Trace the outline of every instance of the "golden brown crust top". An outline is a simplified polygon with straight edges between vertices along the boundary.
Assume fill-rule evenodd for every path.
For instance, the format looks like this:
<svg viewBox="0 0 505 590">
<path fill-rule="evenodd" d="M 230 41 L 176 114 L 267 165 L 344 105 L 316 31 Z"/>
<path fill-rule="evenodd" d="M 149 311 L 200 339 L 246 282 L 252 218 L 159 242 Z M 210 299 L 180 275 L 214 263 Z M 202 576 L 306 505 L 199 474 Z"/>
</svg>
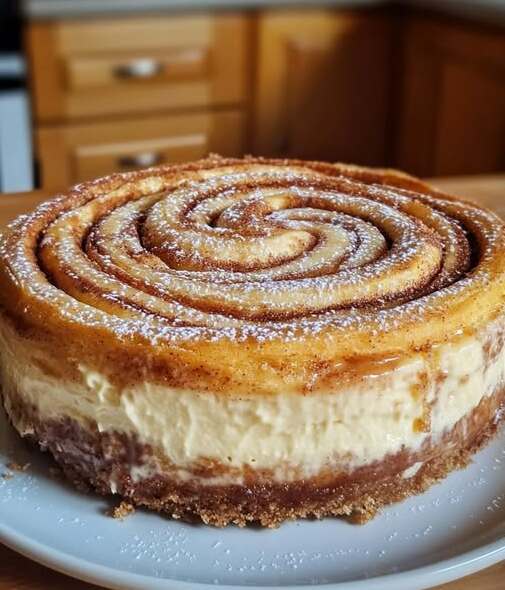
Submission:
<svg viewBox="0 0 505 590">
<path fill-rule="evenodd" d="M 334 373 L 351 362 L 426 349 L 463 332 L 479 329 L 502 311 L 505 294 L 504 224 L 492 212 L 435 191 L 415 178 L 393 170 L 375 170 L 340 164 L 247 158 L 242 160 L 214 157 L 191 164 L 167 166 L 113 176 L 79 185 L 16 220 L 3 235 L 0 247 L 1 302 L 5 319 L 47 352 L 56 353 L 71 368 L 82 362 L 118 380 L 154 379 L 176 386 L 215 391 L 306 391 L 315 374 Z"/>
</svg>

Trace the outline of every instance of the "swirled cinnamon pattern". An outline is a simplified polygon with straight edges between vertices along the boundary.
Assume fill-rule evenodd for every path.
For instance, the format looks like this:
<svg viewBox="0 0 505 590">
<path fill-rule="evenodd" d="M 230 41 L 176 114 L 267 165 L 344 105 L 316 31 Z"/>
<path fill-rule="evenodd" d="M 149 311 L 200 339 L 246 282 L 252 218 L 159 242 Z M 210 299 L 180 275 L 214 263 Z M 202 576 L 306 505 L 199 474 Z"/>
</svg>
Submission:
<svg viewBox="0 0 505 590">
<path fill-rule="evenodd" d="M 147 345 L 162 354 L 191 348 L 195 342 L 204 345 L 207 354 L 212 344 L 245 342 L 261 356 L 261 362 L 280 354 L 287 362 L 309 346 L 318 362 L 337 361 L 358 355 L 392 354 L 437 343 L 462 330 L 475 329 L 502 309 L 504 294 L 504 225 L 494 214 L 475 205 L 440 194 L 419 181 L 401 173 L 310 162 L 252 159 L 228 160 L 215 157 L 191 165 L 171 166 L 115 176 L 80 185 L 17 220 L 3 236 L 0 255 L 3 284 L 2 304 L 13 318 L 22 318 L 27 325 L 50 331 L 52 325 L 68 330 L 98 330 L 95 342 L 111 340 Z"/>
</svg>

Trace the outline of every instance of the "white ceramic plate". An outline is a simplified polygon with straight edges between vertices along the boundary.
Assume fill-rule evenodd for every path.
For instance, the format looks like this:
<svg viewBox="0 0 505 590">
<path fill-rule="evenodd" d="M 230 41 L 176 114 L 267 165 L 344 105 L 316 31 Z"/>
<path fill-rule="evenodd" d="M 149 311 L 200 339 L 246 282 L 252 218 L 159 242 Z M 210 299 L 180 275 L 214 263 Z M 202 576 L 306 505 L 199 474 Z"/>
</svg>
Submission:
<svg viewBox="0 0 505 590">
<path fill-rule="evenodd" d="M 173 521 L 158 515 L 139 511 L 120 522 L 104 515 L 110 505 L 107 500 L 91 495 L 82 495 L 49 474 L 50 460 L 40 453 L 25 446 L 7 424 L 3 412 L 0 418 L 0 474 L 8 471 L 5 466 L 10 461 L 31 464 L 25 472 L 16 472 L 11 479 L 0 478 L 0 541 L 39 562 L 70 575 L 111 588 L 157 590 L 201 590 L 221 584 L 229 589 L 246 586 L 263 588 L 326 585 L 326 589 L 351 590 L 365 589 L 412 590 L 425 588 L 471 573 L 505 558 L 505 432 L 476 457 L 474 464 L 464 471 L 455 473 L 423 495 L 393 506 L 365 526 L 352 525 L 338 519 L 288 523 L 276 530 L 231 527 L 219 529 Z"/>
</svg>

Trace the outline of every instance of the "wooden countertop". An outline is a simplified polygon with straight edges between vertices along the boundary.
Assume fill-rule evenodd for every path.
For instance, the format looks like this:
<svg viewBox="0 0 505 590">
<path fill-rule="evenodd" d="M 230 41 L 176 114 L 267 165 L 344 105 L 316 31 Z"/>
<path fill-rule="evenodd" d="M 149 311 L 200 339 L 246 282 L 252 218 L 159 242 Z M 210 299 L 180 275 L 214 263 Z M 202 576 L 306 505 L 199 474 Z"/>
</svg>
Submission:
<svg viewBox="0 0 505 590">
<path fill-rule="evenodd" d="M 73 580 L 64 575 L 53 572 L 0 545 L 0 590 L 69 590 L 98 590 L 97 586 Z M 482 176 L 436 179 L 432 179 L 432 184 L 449 193 L 456 194 L 483 204 L 495 210 L 505 218 L 505 174 L 497 176 Z M 478 573 L 448 584 L 438 587 L 437 590 L 497 590 L 505 587 L 505 560 L 499 564 Z M 0 195 L 0 225 L 4 225 L 17 215 L 30 209 L 47 196 L 43 192 L 38 191 L 31 193 L 24 193 L 16 195 Z"/>
</svg>

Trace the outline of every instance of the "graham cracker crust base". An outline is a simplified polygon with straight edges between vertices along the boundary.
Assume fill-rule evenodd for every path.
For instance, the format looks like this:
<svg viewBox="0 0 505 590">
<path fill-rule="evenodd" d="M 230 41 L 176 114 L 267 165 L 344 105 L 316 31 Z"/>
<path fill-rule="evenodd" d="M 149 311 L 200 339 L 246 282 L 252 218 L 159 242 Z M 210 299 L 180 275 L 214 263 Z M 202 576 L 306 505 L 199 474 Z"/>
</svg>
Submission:
<svg viewBox="0 0 505 590">
<path fill-rule="evenodd" d="M 195 477 L 186 482 L 178 481 L 169 470 L 135 481 L 131 475 L 131 467 L 143 465 L 154 453 L 148 445 L 140 444 L 124 434 L 99 432 L 90 425 L 89 431 L 71 419 L 42 421 L 37 419 L 33 408 L 19 406 L 11 411 L 11 421 L 31 425 L 34 433 L 26 436 L 51 453 L 68 480 L 80 489 L 111 496 L 111 480 L 120 498 L 135 506 L 147 508 L 180 519 L 221 527 L 231 524 L 242 526 L 253 523 L 272 528 L 279 526 L 283 521 L 304 518 L 345 517 L 355 523 L 364 523 L 373 518 L 382 507 L 421 493 L 456 469 L 467 467 L 473 455 L 493 437 L 505 418 L 505 388 L 486 398 L 435 445 L 428 447 L 415 456 L 402 453 L 376 465 L 348 473 L 341 473 L 281 483 L 250 474 L 243 484 L 212 485 L 203 483 Z M 410 477 L 403 476 L 404 470 L 419 460 L 422 464 L 416 473 Z"/>
</svg>

